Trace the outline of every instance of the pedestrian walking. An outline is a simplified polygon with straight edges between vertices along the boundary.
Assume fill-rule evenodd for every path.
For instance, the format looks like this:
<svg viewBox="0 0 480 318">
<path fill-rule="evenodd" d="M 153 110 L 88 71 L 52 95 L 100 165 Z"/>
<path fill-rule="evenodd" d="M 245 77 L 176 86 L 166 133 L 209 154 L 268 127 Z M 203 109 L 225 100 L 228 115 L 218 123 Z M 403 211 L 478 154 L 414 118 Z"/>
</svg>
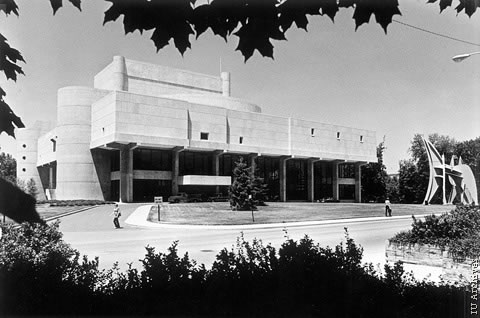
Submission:
<svg viewBox="0 0 480 318">
<path fill-rule="evenodd" d="M 389 216 L 391 217 L 391 214 L 392 210 L 391 210 L 389 198 L 387 197 L 385 201 L 385 215 L 386 217 Z"/>
<path fill-rule="evenodd" d="M 119 219 L 119 218 L 121 215 L 121 213 L 117 203 L 115 203 L 115 206 L 113 212 L 113 217 L 114 215 L 113 222 L 114 224 L 116 229 L 120 228 Z"/>
</svg>

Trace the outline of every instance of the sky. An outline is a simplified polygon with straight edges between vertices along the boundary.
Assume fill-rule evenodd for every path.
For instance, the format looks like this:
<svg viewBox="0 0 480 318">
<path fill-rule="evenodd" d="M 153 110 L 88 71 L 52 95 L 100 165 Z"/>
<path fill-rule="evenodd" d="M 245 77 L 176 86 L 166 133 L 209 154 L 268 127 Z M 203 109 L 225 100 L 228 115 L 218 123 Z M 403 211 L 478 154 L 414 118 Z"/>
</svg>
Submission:
<svg viewBox="0 0 480 318">
<path fill-rule="evenodd" d="M 208 31 L 197 40 L 191 36 L 192 47 L 182 57 L 172 44 L 157 53 L 150 39 L 150 32 L 125 35 L 121 19 L 103 25 L 103 13 L 111 4 L 103 1 L 82 1 L 82 13 L 66 2 L 54 17 L 48 1 L 17 0 L 20 16 L 11 15 L 0 19 L 0 31 L 8 40 L 10 45 L 20 50 L 27 63 L 22 65 L 26 76 L 20 76 L 16 83 L 1 76 L 0 85 L 7 92 L 6 101 L 28 127 L 38 120 L 49 120 L 55 123 L 57 90 L 66 86 L 93 86 L 93 76 L 111 62 L 114 55 L 122 55 L 128 58 L 218 76 L 221 70 L 231 72 L 231 96 L 246 99 L 262 107 L 262 113 L 293 117 L 376 131 L 377 144 L 385 138 L 384 162 L 389 173 L 397 173 L 400 160 L 409 158 L 408 148 L 414 135 L 438 133 L 452 137 L 459 141 L 469 140 L 480 136 L 480 55 L 474 56 L 460 63 L 454 63 L 451 58 L 458 54 L 480 51 L 480 12 L 469 18 L 462 12 L 459 16 L 452 7 L 440 14 L 438 4 L 427 4 L 425 0 L 399 0 L 402 16 L 394 16 L 396 20 L 451 37 L 479 44 L 475 46 L 451 40 L 394 23 L 389 26 L 387 35 L 372 17 L 369 24 L 360 26 L 356 32 L 352 9 L 343 9 L 337 15 L 334 23 L 327 17 L 309 17 L 308 33 L 293 26 L 286 34 L 287 41 L 274 41 L 274 59 L 264 58 L 257 52 L 246 62 L 239 51 L 235 51 L 238 40 L 234 35 L 227 42 Z M 16 155 L 15 140 L 2 132 L 0 136 L 0 150 Z"/>
</svg>

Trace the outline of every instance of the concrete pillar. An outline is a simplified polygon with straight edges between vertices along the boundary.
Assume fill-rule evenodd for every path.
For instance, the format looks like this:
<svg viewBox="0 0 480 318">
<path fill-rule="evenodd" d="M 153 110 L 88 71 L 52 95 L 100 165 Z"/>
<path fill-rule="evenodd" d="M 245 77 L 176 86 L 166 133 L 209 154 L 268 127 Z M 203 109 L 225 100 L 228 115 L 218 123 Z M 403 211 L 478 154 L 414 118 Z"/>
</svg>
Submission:
<svg viewBox="0 0 480 318">
<path fill-rule="evenodd" d="M 222 96 L 226 97 L 230 97 L 230 73 L 228 72 L 223 72 L 221 73 L 222 87 Z"/>
<path fill-rule="evenodd" d="M 222 151 L 214 151 L 212 157 L 212 172 L 214 176 L 219 176 L 220 174 L 220 159 L 219 161 L 220 155 L 224 152 Z M 215 192 L 218 193 L 220 193 L 220 187 L 217 185 L 215 188 Z"/>
<path fill-rule="evenodd" d="M 54 188 L 53 185 L 53 169 L 54 169 L 52 165 L 50 165 L 48 166 L 49 172 L 48 187 L 49 189 L 53 189 Z"/>
<path fill-rule="evenodd" d="M 310 159 L 307 162 L 307 189 L 308 193 L 307 200 L 310 202 L 314 202 L 314 182 L 315 178 L 314 173 L 314 163 L 318 160 Z"/>
<path fill-rule="evenodd" d="M 355 202 L 360 203 L 362 202 L 361 193 L 361 167 L 366 163 L 356 163 L 355 166 Z"/>
<path fill-rule="evenodd" d="M 120 202 L 133 202 L 133 151 L 131 146 L 126 146 L 120 149 Z"/>
<path fill-rule="evenodd" d="M 335 200 L 339 200 L 339 194 L 338 175 L 338 170 L 339 162 L 333 162 L 332 167 L 332 179 L 333 195 L 333 199 Z"/>
<path fill-rule="evenodd" d="M 287 182 L 286 177 L 286 161 L 290 158 L 282 157 L 281 157 L 279 161 L 279 173 L 280 193 L 280 201 L 282 202 L 286 202 L 287 198 L 286 189 L 287 188 L 286 183 Z"/>
<path fill-rule="evenodd" d="M 128 91 L 128 80 L 126 64 L 125 59 L 123 56 L 115 56 L 113 57 L 112 68 L 112 78 L 113 90 Z"/>
<path fill-rule="evenodd" d="M 172 183 L 172 195 L 178 195 L 179 190 L 178 187 L 179 167 L 179 153 L 184 149 L 181 147 L 175 147 L 172 151 L 172 180 L 171 185 Z"/>
</svg>

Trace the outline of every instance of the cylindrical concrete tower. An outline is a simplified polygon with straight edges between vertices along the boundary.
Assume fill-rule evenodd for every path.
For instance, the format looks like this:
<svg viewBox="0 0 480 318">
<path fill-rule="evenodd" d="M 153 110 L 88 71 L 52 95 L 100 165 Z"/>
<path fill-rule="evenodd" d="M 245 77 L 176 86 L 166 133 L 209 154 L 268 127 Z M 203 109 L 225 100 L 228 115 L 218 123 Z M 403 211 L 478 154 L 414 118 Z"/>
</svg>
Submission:
<svg viewBox="0 0 480 318">
<path fill-rule="evenodd" d="M 58 90 L 57 123 L 56 129 L 58 137 L 57 142 L 57 184 L 56 195 L 57 199 L 104 199 L 90 150 L 91 132 L 91 107 L 92 103 L 106 95 L 109 92 L 86 87 L 65 87 Z"/>
<path fill-rule="evenodd" d="M 44 190 L 37 167 L 38 147 L 38 139 L 43 133 L 47 131 L 49 127 L 49 123 L 45 122 L 37 122 L 29 128 L 24 128 L 16 130 L 17 150 L 17 179 L 26 183 L 31 179 L 33 179 L 38 190 L 36 198 L 38 200 L 45 200 L 46 198 Z"/>
<path fill-rule="evenodd" d="M 112 82 L 113 86 L 111 89 L 113 90 L 128 91 L 128 80 L 126 64 L 125 59 L 123 56 L 115 56 L 113 57 L 112 68 Z"/>
<path fill-rule="evenodd" d="M 230 73 L 228 72 L 223 72 L 221 73 L 222 87 L 222 95 L 226 97 L 230 97 Z"/>
</svg>

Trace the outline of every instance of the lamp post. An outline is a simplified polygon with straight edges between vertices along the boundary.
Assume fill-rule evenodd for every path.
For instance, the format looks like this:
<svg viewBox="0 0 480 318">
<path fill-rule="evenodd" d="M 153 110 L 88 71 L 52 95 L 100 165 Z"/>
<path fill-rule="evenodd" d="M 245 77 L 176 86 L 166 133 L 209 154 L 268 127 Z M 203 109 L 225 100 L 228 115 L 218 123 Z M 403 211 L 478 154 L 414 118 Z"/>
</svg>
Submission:
<svg viewBox="0 0 480 318">
<path fill-rule="evenodd" d="M 472 55 L 480 54 L 480 51 L 475 52 L 469 53 L 457 55 L 453 57 L 452 58 L 453 61 L 458 63 L 466 59 Z"/>
</svg>

